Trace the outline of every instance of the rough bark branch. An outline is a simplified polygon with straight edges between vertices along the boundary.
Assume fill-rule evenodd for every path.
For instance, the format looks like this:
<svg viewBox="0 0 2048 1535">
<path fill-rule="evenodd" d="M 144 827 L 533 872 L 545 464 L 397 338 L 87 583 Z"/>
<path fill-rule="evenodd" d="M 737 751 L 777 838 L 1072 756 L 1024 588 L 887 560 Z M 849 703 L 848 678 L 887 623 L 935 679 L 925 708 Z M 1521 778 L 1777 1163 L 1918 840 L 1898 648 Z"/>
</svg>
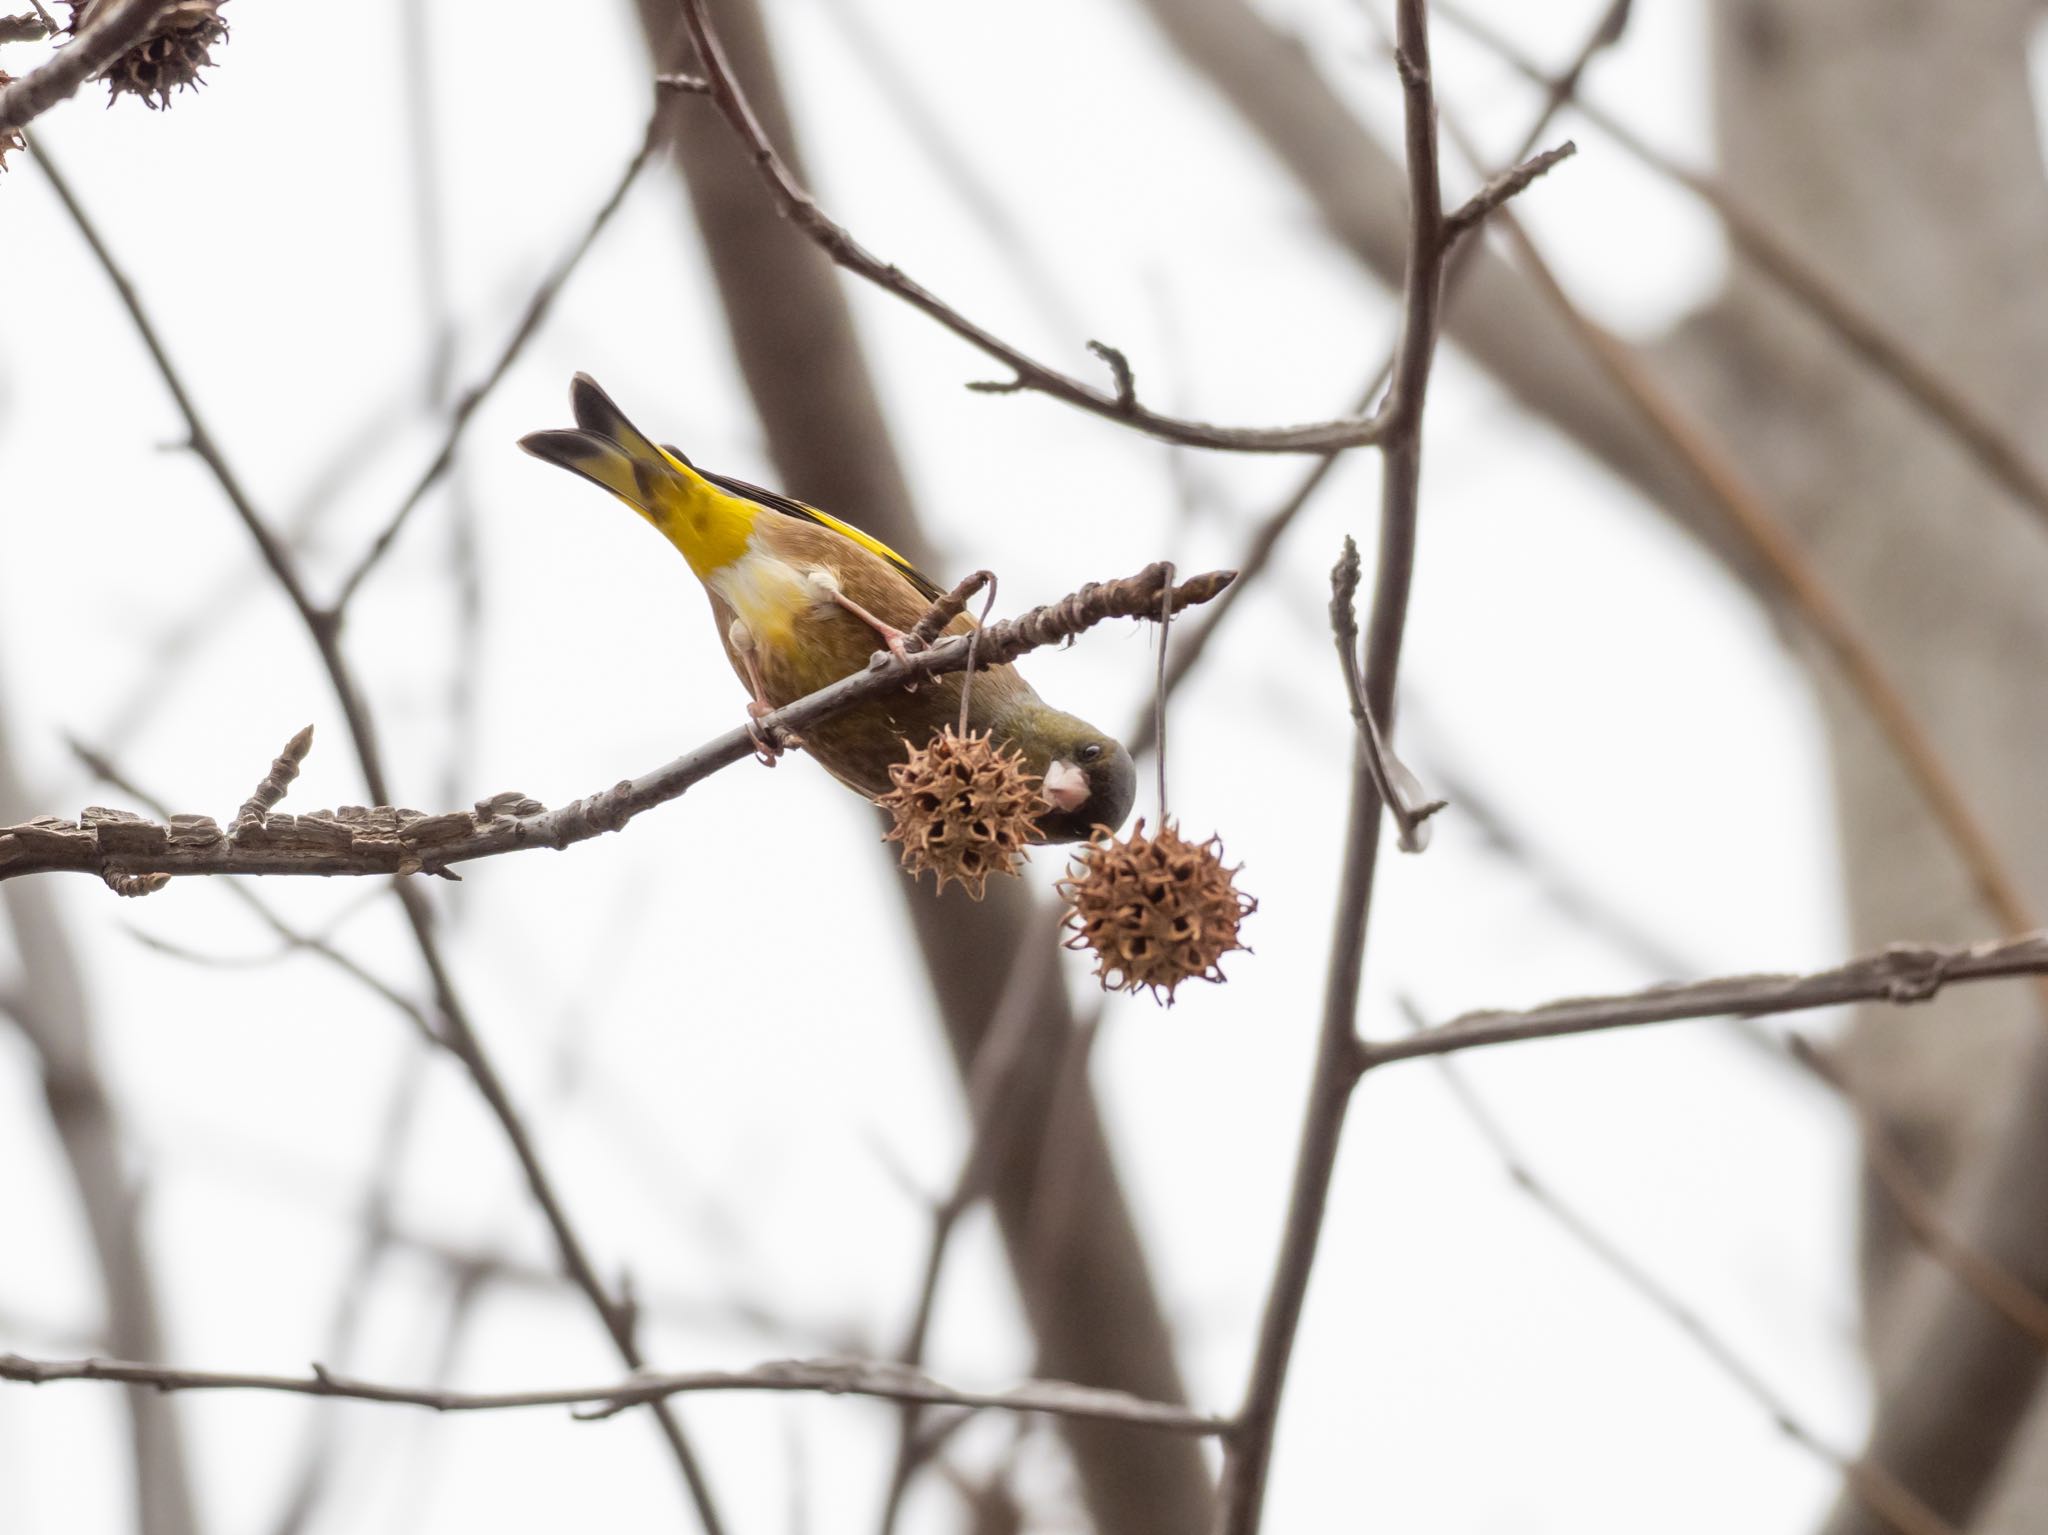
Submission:
<svg viewBox="0 0 2048 1535">
<path fill-rule="evenodd" d="M 110 881 L 206 874 L 330 876 L 446 874 L 457 864 L 534 847 L 561 849 L 622 828 L 641 812 L 678 797 L 694 784 L 756 753 L 755 737 L 742 725 L 655 770 L 550 811 L 515 791 L 492 796 L 472 809 L 430 815 L 386 806 L 297 815 L 242 815 L 226 834 L 204 815 L 175 815 L 165 822 L 94 806 L 76 823 L 49 817 L 0 829 L 0 881 L 27 874 L 63 871 L 92 873 Z M 762 731 L 799 733 L 813 723 L 918 680 L 967 668 L 971 649 L 978 667 L 1001 664 L 1037 648 L 1058 644 L 1110 618 L 1156 618 L 1165 604 L 1174 611 L 1211 599 L 1229 586 L 1231 573 L 1214 571 L 1170 586 L 1170 565 L 1157 563 L 1126 579 L 1088 584 L 1063 599 L 899 659 L 880 651 L 870 668 L 796 701 L 756 722 Z"/>
</svg>

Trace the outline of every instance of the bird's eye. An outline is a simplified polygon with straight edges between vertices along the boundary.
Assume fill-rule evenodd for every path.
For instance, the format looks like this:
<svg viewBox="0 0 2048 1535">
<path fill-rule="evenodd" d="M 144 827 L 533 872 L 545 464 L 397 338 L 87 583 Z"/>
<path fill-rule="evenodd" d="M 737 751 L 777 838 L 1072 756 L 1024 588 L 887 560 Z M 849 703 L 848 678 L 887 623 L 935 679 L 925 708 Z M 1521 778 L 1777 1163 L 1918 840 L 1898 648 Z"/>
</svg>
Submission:
<svg viewBox="0 0 2048 1535">
<path fill-rule="evenodd" d="M 1082 748 L 1078 754 L 1079 760 L 1083 762 L 1092 762 L 1100 757 L 1103 749 L 1100 743 L 1089 743 Z"/>
</svg>

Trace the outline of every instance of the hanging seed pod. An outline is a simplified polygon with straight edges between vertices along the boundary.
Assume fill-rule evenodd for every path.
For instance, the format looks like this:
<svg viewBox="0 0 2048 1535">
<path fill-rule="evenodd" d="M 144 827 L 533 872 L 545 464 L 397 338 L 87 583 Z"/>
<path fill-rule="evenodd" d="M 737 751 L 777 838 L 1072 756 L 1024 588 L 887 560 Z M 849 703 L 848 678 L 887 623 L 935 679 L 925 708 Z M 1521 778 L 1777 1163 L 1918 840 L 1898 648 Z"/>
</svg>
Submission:
<svg viewBox="0 0 2048 1535">
<path fill-rule="evenodd" d="M 218 13 L 225 0 L 181 0 L 170 7 L 147 37 L 108 66 L 100 76 L 108 83 L 111 100 L 123 94 L 137 95 L 152 110 L 168 106 L 172 90 L 201 85 L 199 70 L 212 64 L 211 47 L 226 40 L 229 29 Z M 68 30 L 75 34 L 91 22 L 110 0 L 68 0 L 72 14 Z"/>
<path fill-rule="evenodd" d="M 1082 848 L 1059 889 L 1069 904 L 1066 947 L 1092 950 L 1096 958 L 1095 975 L 1106 991 L 1135 991 L 1148 987 L 1170 1005 L 1178 984 L 1189 979 L 1223 982 L 1218 962 L 1225 954 L 1246 948 L 1239 940 L 1240 922 L 1257 908 L 1256 900 L 1235 888 L 1238 868 L 1223 865 L 1220 838 L 1194 843 L 1183 839 L 1171 819 L 1164 820 L 1156 836 L 1147 838 L 1141 818 L 1124 842 L 1102 832 Z"/>
<path fill-rule="evenodd" d="M 942 892 L 950 881 L 960 882 L 977 901 L 983 896 L 988 875 L 1019 873 L 1028 843 L 1042 838 L 1035 819 L 1044 807 L 1036 778 L 1024 767 L 1020 754 L 997 749 L 986 733 L 959 734 L 950 726 L 925 747 L 910 747 L 908 759 L 889 769 L 894 787 L 877 800 L 893 814 L 894 825 L 883 840 L 900 842 L 902 864 L 914 877 L 932 871 Z"/>
</svg>

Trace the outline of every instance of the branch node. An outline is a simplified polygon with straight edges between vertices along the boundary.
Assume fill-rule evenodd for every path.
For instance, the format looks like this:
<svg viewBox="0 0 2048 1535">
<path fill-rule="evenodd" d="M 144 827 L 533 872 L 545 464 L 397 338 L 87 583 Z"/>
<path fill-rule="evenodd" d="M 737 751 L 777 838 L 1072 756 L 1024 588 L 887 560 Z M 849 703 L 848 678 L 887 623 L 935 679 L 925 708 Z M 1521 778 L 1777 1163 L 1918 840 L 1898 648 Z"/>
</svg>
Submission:
<svg viewBox="0 0 2048 1535">
<path fill-rule="evenodd" d="M 309 724 L 293 736 L 273 762 L 267 774 L 239 809 L 230 826 L 230 840 L 239 840 L 252 828 L 263 824 L 269 813 L 285 796 L 310 750 L 313 737 L 313 726 Z"/>
<path fill-rule="evenodd" d="M 929 648 L 955 619 L 965 611 L 967 604 L 975 595 L 995 582 L 994 572 L 982 568 L 972 573 L 932 603 L 907 636 L 905 642 L 906 651 L 912 653 Z"/>
<path fill-rule="evenodd" d="M 1134 373 L 1126 355 L 1119 349 L 1092 338 L 1086 344 L 1088 349 L 1109 366 L 1114 382 L 1117 408 L 1126 415 L 1134 413 L 1137 407 Z"/>
<path fill-rule="evenodd" d="M 170 874 L 162 872 L 142 874 L 124 873 L 116 870 L 109 869 L 101 871 L 103 880 L 117 895 L 134 898 L 146 896 L 164 888 L 173 879 Z"/>
</svg>

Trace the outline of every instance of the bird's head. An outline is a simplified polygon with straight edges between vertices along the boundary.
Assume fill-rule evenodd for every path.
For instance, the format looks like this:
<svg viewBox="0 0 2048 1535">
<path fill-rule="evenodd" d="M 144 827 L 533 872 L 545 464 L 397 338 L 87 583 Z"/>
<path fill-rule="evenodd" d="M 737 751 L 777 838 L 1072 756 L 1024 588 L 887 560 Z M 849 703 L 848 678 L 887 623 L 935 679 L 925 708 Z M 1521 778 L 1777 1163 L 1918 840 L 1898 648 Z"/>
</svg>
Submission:
<svg viewBox="0 0 2048 1535">
<path fill-rule="evenodd" d="M 1049 844 L 1085 841 L 1099 824 L 1117 831 L 1129 815 L 1136 798 L 1136 774 L 1132 758 L 1120 742 L 1074 716 L 1039 705 L 1007 720 L 1011 745 L 1022 752 L 1028 766 L 1039 775 L 1046 808 L 1036 822 Z"/>
</svg>

